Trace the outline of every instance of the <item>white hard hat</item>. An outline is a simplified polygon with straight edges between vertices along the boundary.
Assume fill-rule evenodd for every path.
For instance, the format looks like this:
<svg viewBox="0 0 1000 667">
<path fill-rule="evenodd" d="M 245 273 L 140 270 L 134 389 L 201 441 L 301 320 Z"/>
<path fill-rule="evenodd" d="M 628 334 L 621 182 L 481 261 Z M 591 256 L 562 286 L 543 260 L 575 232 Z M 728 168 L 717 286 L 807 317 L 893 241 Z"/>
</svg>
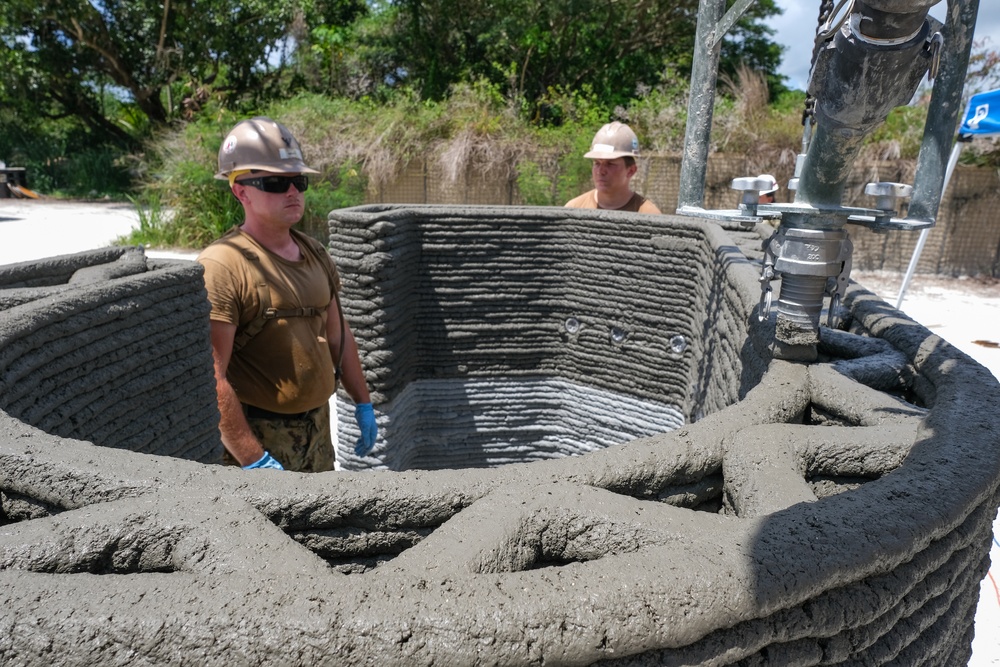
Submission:
<svg viewBox="0 0 1000 667">
<path fill-rule="evenodd" d="M 767 189 L 762 189 L 759 191 L 759 195 L 766 195 L 775 192 L 780 188 L 774 176 L 770 174 L 762 174 L 757 177 L 758 180 L 766 180 L 769 184 Z"/>
<path fill-rule="evenodd" d="M 639 143 L 636 135 L 628 125 L 616 121 L 605 125 L 595 134 L 590 150 L 583 157 L 594 159 L 614 159 L 620 157 L 639 157 L 638 149 Z"/>
</svg>

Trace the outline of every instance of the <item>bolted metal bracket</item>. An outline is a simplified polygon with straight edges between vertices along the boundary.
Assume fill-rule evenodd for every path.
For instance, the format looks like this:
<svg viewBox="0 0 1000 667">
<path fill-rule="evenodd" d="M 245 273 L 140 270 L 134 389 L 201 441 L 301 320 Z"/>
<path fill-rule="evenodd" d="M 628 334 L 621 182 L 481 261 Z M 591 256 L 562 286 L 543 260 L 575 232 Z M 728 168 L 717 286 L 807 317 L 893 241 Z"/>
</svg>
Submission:
<svg viewBox="0 0 1000 667">
<path fill-rule="evenodd" d="M 864 189 L 865 194 L 877 198 L 875 207 L 880 212 L 874 216 L 873 230 L 887 229 L 892 226 L 892 222 L 897 213 L 897 201 L 908 198 L 912 195 L 913 187 L 907 184 L 888 182 L 868 183 Z"/>
<path fill-rule="evenodd" d="M 689 206 L 684 206 L 676 209 L 676 214 L 693 217 L 712 220 L 720 223 L 737 222 L 743 228 L 750 228 L 766 219 L 773 218 L 781 218 L 779 213 L 760 213 L 762 215 L 748 216 L 746 211 L 742 209 L 712 210 Z"/>
<path fill-rule="evenodd" d="M 731 184 L 731 188 L 741 192 L 740 210 L 746 211 L 751 216 L 758 216 L 759 192 L 762 190 L 768 189 L 772 184 L 767 180 L 754 177 L 741 177 L 733 180 Z"/>
</svg>

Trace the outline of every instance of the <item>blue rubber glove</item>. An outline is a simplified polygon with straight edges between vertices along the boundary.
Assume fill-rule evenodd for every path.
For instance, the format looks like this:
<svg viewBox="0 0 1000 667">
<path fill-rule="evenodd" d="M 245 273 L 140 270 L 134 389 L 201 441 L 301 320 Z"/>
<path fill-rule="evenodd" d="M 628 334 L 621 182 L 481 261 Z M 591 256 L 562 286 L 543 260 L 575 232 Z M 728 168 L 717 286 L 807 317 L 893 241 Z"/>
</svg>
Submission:
<svg viewBox="0 0 1000 667">
<path fill-rule="evenodd" d="M 355 454 L 360 457 L 365 456 L 374 448 L 378 433 L 378 429 L 374 412 L 373 407 L 371 403 L 356 404 L 355 411 L 355 417 L 361 433 L 361 437 L 357 441 L 354 448 Z"/>
<path fill-rule="evenodd" d="M 266 451 L 265 450 L 263 456 L 258 461 L 243 467 L 244 470 L 259 469 L 271 469 L 284 470 L 283 466 Z"/>
</svg>

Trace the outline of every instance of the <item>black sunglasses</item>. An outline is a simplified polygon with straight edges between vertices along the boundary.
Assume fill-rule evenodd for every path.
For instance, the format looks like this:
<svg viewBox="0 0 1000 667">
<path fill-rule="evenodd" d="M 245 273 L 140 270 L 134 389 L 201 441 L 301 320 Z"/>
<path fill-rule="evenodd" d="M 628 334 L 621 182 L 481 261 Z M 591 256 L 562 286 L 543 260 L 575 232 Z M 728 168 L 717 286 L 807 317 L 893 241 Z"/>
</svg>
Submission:
<svg viewBox="0 0 1000 667">
<path fill-rule="evenodd" d="M 268 193 L 286 193 L 290 185 L 294 185 L 299 192 L 305 192 L 309 185 L 307 176 L 301 174 L 294 176 L 280 176 L 276 175 L 252 178 L 236 181 L 238 184 L 255 187 L 255 188 Z"/>
</svg>

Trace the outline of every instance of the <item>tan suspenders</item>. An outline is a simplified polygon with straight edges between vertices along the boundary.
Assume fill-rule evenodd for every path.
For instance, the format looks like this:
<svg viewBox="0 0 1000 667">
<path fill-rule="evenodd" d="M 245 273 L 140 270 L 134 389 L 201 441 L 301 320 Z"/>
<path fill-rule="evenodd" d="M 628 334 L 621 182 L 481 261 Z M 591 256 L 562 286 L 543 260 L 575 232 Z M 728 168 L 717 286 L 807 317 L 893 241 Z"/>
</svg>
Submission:
<svg viewBox="0 0 1000 667">
<path fill-rule="evenodd" d="M 247 259 L 252 271 L 260 305 L 257 316 L 238 332 L 234 340 L 233 353 L 237 352 L 262 330 L 269 320 L 278 318 L 322 316 L 326 308 L 307 307 L 292 309 L 277 309 L 272 306 L 269 288 L 265 280 L 257 252 L 226 241 L 224 236 L 222 242 L 239 251 Z M 340 322 L 340 346 L 338 357 L 335 361 L 335 379 L 340 380 L 344 346 L 345 325 L 338 292 L 332 289 Z M 316 258 L 329 274 L 329 259 L 319 247 L 309 239 L 303 239 L 301 245 Z M 235 226 L 227 235 L 239 233 Z"/>
</svg>

